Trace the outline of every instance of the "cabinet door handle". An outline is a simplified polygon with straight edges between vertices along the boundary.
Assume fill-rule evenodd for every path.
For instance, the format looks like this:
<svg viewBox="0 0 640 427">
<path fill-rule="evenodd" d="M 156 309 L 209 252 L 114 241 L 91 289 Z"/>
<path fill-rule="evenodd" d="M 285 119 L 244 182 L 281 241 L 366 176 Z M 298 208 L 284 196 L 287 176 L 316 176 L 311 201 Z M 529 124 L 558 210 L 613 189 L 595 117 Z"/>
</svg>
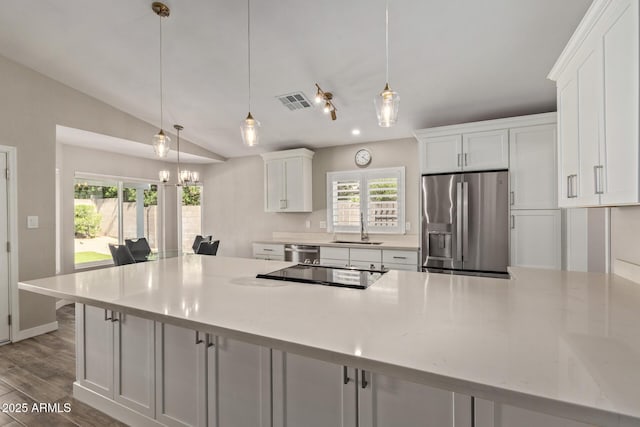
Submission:
<svg viewBox="0 0 640 427">
<path fill-rule="evenodd" d="M 595 194 L 603 194 L 604 192 L 603 186 L 602 183 L 602 176 L 603 166 L 601 165 L 597 165 L 599 166 L 594 166 L 594 170 L 595 190 Z"/>
<path fill-rule="evenodd" d="M 343 384 L 346 385 L 350 382 L 350 379 L 348 375 L 348 370 L 347 366 L 343 366 Z"/>
<path fill-rule="evenodd" d="M 405 260 L 408 258 L 405 256 L 393 256 L 393 259 L 401 259 Z"/>
<path fill-rule="evenodd" d="M 206 344 L 208 348 L 213 347 L 215 346 L 214 341 L 212 334 L 207 333 L 206 336 Z"/>
<path fill-rule="evenodd" d="M 567 175 L 567 182 L 566 186 L 567 190 L 567 199 L 572 198 L 572 185 L 571 187 L 572 179 L 572 175 Z"/>
<path fill-rule="evenodd" d="M 464 166 L 468 166 L 468 153 L 464 153 Z"/>
<path fill-rule="evenodd" d="M 515 198 L 514 191 L 511 191 L 510 194 L 510 205 L 512 205 L 512 207 L 515 203 Z"/>
<path fill-rule="evenodd" d="M 108 310 L 106 308 L 104 311 L 104 321 L 108 321 L 112 320 L 112 317 L 108 317 L 108 312 L 107 314 Z M 113 314 L 112 315 L 113 317 Z"/>
<path fill-rule="evenodd" d="M 263 251 L 268 252 L 272 252 L 275 250 L 266 248 L 264 249 L 263 250 Z"/>
<path fill-rule="evenodd" d="M 457 156 L 457 166 L 459 167 L 463 166 L 461 164 L 461 153 L 458 153 Z"/>
<path fill-rule="evenodd" d="M 513 215 L 511 215 L 511 229 L 515 229 L 515 216 Z"/>
<path fill-rule="evenodd" d="M 204 341 L 202 340 L 201 340 L 199 336 L 199 332 L 197 331 L 195 331 L 195 344 L 197 345 L 202 343 Z"/>
<path fill-rule="evenodd" d="M 361 370 L 361 387 L 362 389 L 366 389 L 369 383 L 366 380 L 366 372 L 365 370 Z"/>
</svg>

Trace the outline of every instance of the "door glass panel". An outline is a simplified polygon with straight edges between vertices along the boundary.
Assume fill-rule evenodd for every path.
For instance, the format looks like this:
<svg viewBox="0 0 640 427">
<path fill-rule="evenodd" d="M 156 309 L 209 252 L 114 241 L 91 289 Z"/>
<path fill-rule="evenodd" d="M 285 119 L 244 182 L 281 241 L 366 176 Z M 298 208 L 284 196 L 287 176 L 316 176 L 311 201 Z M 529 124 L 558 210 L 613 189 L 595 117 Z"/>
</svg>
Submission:
<svg viewBox="0 0 640 427">
<path fill-rule="evenodd" d="M 123 239 L 134 239 L 145 237 L 148 241 L 152 251 L 156 251 L 158 246 L 157 241 L 158 220 L 159 216 L 157 202 L 157 185 L 141 183 L 124 183 L 123 188 L 123 204 L 122 211 L 123 233 Z"/>
<path fill-rule="evenodd" d="M 74 248 L 74 258 L 76 267 L 80 265 L 88 266 L 111 262 L 111 257 L 108 245 L 110 243 L 117 244 L 119 240 L 119 227 L 118 184 L 114 181 L 75 179 L 74 186 L 74 227 L 75 231 Z"/>
<path fill-rule="evenodd" d="M 202 186 L 182 186 L 181 211 L 181 230 L 182 234 L 181 239 L 183 252 L 193 252 L 192 247 L 195 237 L 202 234 Z"/>
</svg>

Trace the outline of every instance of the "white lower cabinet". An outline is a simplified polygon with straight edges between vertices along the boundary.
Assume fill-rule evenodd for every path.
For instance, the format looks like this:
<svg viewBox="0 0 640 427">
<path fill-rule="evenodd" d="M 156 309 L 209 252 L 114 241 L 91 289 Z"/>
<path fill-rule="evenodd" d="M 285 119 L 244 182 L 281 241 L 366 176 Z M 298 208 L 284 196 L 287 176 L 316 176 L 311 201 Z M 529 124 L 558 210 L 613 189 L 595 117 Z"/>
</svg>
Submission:
<svg viewBox="0 0 640 427">
<path fill-rule="evenodd" d="M 157 404 L 156 419 L 165 425 L 174 427 L 197 426 L 206 426 L 206 352 L 205 334 L 192 330 L 158 322 L 156 326 L 156 356 L 157 360 L 156 379 L 156 400 Z"/>
<path fill-rule="evenodd" d="M 542 426 L 547 427 L 596 427 L 595 425 L 582 423 L 577 421 L 528 410 L 508 405 L 476 398 L 474 400 L 475 412 L 475 427 L 538 427 Z"/>
<path fill-rule="evenodd" d="M 272 373 L 273 371 L 273 427 L 299 426 L 312 427 L 338 426 L 345 427 L 356 427 L 356 399 L 355 370 L 331 363 L 289 353 L 273 350 Z"/>
<path fill-rule="evenodd" d="M 77 382 L 82 386 L 146 416 L 153 417 L 155 412 L 154 379 L 155 360 L 154 355 L 154 321 L 82 304 L 76 304 L 76 326 Z"/>
<path fill-rule="evenodd" d="M 413 427 L 417 425 L 424 427 L 471 427 L 472 406 L 470 397 L 439 389 L 402 380 L 384 375 L 358 370 L 358 397 L 359 427 L 379 427 L 383 426 L 406 427 Z"/>
<path fill-rule="evenodd" d="M 271 390 L 270 349 L 256 345 L 221 337 L 213 337 L 208 335 L 206 339 L 207 347 L 207 393 L 208 427 L 270 427 L 271 411 Z"/>
<path fill-rule="evenodd" d="M 561 213 L 559 209 L 553 210 L 511 210 L 511 224 L 510 265 L 515 266 L 554 269 L 560 270 L 561 266 Z"/>
<path fill-rule="evenodd" d="M 345 427 L 412 427 L 418 425 L 426 427 L 471 427 L 471 398 L 446 391 L 324 361 L 273 350 L 273 427 L 299 426 L 312 427 L 338 426 Z"/>
</svg>

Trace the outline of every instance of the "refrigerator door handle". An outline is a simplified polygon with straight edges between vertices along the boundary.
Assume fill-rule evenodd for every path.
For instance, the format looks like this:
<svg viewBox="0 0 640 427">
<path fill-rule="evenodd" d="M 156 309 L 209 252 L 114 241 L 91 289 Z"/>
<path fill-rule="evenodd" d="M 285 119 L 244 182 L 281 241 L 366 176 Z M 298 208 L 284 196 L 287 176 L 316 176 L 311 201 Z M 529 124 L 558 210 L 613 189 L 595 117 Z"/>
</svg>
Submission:
<svg viewBox="0 0 640 427">
<path fill-rule="evenodd" d="M 462 233 L 463 239 L 463 247 L 462 245 L 463 254 L 468 253 L 468 249 L 469 221 L 469 211 L 468 188 L 468 182 L 462 182 L 463 190 L 463 205 L 462 209 L 463 227 Z"/>
<path fill-rule="evenodd" d="M 463 182 L 457 182 L 456 185 L 456 261 L 462 261 L 462 235 L 463 231 L 462 228 L 463 216 L 462 212 L 463 204 L 463 190 L 462 192 Z"/>
</svg>

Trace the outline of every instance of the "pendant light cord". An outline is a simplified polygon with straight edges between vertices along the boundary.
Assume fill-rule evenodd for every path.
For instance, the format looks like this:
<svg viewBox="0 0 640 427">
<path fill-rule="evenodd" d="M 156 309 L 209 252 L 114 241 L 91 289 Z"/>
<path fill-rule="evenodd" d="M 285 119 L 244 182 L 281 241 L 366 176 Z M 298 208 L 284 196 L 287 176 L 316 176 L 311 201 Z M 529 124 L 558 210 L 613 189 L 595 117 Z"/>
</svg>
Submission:
<svg viewBox="0 0 640 427">
<path fill-rule="evenodd" d="M 180 172 L 181 172 L 180 167 L 180 129 L 176 129 L 177 135 L 177 180 L 180 184 L 181 179 Z"/>
<path fill-rule="evenodd" d="M 389 79 L 389 24 L 389 0 L 386 1 L 385 18 L 385 36 L 386 58 L 386 82 L 388 85 Z"/>
<path fill-rule="evenodd" d="M 251 25 L 250 26 L 251 18 L 251 9 L 250 7 L 251 1 L 247 0 L 248 8 L 247 30 L 248 50 L 248 103 L 249 113 L 251 110 L 251 33 L 250 29 Z"/>
<path fill-rule="evenodd" d="M 160 91 L 160 111 L 161 125 L 160 127 L 163 131 L 163 69 L 162 64 L 163 66 L 162 49 L 162 16 L 159 16 L 159 32 L 160 36 L 159 51 L 159 61 Z"/>
</svg>

